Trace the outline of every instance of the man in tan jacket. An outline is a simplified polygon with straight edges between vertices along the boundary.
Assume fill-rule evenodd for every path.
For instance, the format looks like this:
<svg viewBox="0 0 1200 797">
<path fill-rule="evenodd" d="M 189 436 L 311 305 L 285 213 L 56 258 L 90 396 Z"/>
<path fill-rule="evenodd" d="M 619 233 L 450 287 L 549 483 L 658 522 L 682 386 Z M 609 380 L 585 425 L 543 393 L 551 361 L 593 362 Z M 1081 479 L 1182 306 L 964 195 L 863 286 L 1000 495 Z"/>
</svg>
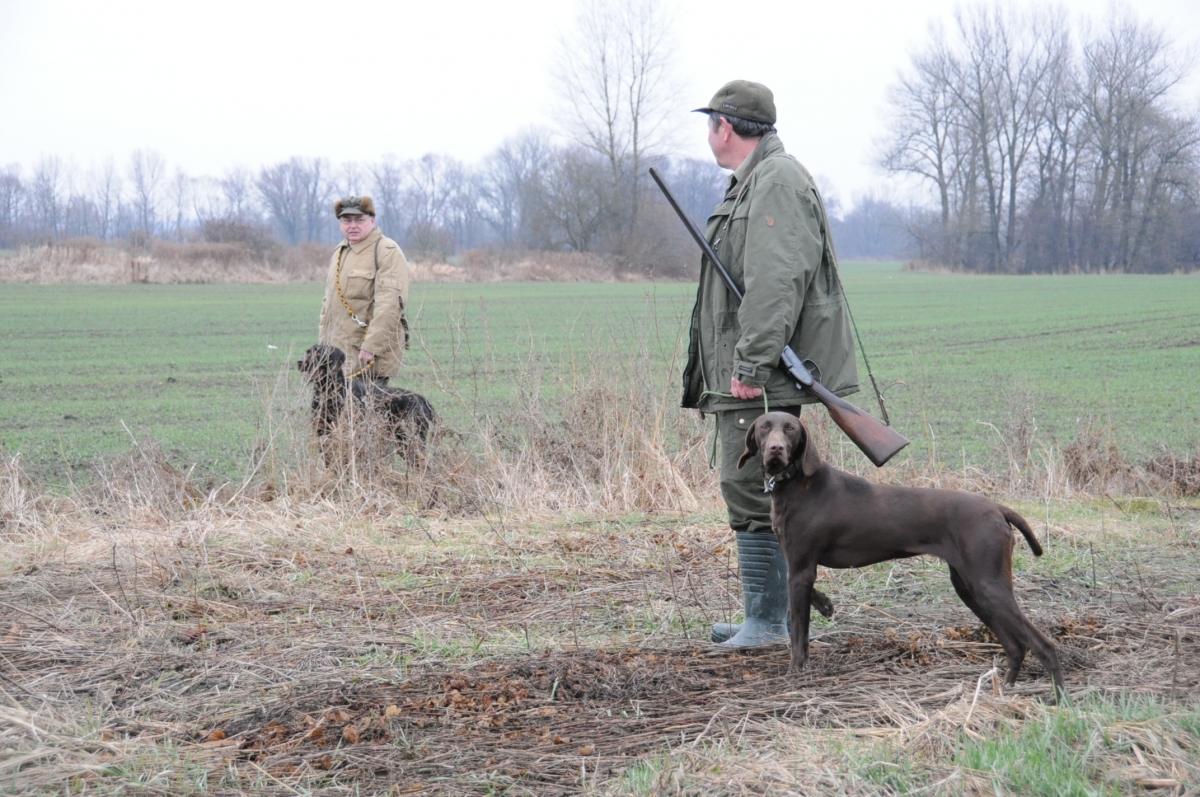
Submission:
<svg viewBox="0 0 1200 797">
<path fill-rule="evenodd" d="M 397 375 L 407 340 L 407 323 L 405 315 L 410 283 L 408 264 L 398 244 L 385 236 L 375 225 L 375 210 L 371 196 L 341 198 L 335 203 L 334 210 L 345 238 L 332 256 L 320 319 L 319 338 L 322 343 L 338 347 L 346 354 L 345 376 L 371 378 L 384 386 L 389 378 Z"/>
</svg>

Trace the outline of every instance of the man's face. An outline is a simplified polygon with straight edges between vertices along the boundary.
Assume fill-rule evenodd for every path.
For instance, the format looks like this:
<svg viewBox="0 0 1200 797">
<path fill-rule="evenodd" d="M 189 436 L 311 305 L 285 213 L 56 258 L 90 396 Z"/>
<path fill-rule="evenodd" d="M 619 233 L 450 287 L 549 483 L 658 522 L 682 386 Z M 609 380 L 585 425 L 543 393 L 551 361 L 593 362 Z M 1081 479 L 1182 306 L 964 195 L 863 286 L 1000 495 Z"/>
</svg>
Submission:
<svg viewBox="0 0 1200 797">
<path fill-rule="evenodd" d="M 346 214 L 339 218 L 341 230 L 346 239 L 352 244 L 360 242 L 368 236 L 375 226 L 375 217 L 363 214 Z"/>
<path fill-rule="evenodd" d="M 731 141 L 734 134 L 731 126 L 728 121 L 722 117 L 718 117 L 718 126 L 714 129 L 711 119 L 706 120 L 708 132 L 708 142 L 718 165 L 723 168 L 734 169 L 738 164 L 731 164 L 732 158 Z"/>
</svg>

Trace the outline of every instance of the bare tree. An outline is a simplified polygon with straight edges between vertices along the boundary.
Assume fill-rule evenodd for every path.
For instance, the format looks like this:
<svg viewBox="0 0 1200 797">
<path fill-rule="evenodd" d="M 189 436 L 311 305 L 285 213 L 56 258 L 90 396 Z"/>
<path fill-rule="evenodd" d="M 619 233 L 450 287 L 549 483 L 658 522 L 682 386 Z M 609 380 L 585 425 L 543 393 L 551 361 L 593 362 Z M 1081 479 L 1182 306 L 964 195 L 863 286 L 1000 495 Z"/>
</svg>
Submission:
<svg viewBox="0 0 1200 797">
<path fill-rule="evenodd" d="M 369 168 L 378 223 L 385 235 L 402 240 L 406 236 L 403 212 L 404 194 L 407 180 L 405 166 L 393 155 L 389 155 Z"/>
<path fill-rule="evenodd" d="M 956 65 L 940 28 L 933 28 L 930 45 L 910 54 L 911 68 L 901 74 L 889 91 L 888 100 L 891 109 L 886 136 L 881 142 L 879 164 L 890 172 L 911 174 L 931 183 L 936 193 L 940 212 L 941 238 L 949 240 L 952 215 L 952 197 L 956 172 L 967 158 L 961 150 L 963 138 L 960 134 L 958 110 L 950 85 Z"/>
<path fill-rule="evenodd" d="M 90 174 L 89 189 L 92 204 L 95 210 L 97 226 L 96 235 L 103 240 L 108 240 L 113 236 L 118 207 L 120 203 L 121 179 L 111 156 Z"/>
<path fill-rule="evenodd" d="M 193 182 L 181 168 L 177 167 L 171 183 L 171 197 L 174 210 L 174 235 L 176 240 L 182 241 L 185 216 L 191 195 Z"/>
<path fill-rule="evenodd" d="M 456 249 L 470 249 L 479 247 L 484 239 L 486 226 L 481 200 L 481 190 L 482 178 L 474 171 L 461 166 L 449 175 L 450 181 L 449 191 L 450 199 L 446 209 L 444 226 L 452 238 Z"/>
<path fill-rule="evenodd" d="M 35 164 L 30 185 L 29 197 L 33 214 L 32 219 L 33 227 L 39 235 L 54 237 L 60 234 L 65 201 L 62 195 L 63 169 L 61 158 L 55 156 L 44 156 Z"/>
<path fill-rule="evenodd" d="M 1057 73 L 1056 66 L 1069 56 L 1070 47 L 1064 12 L 1060 9 L 1038 11 L 1022 14 L 995 6 L 992 12 L 998 45 L 993 79 L 997 117 L 995 147 L 1006 192 L 997 205 L 1005 214 L 999 224 L 993 223 L 996 236 L 1003 225 L 1003 244 L 998 244 L 1000 265 L 1009 271 L 1019 243 L 1018 200 L 1027 171 L 1027 160 L 1046 120 L 1044 110 L 1050 82 Z"/>
<path fill-rule="evenodd" d="M 579 0 L 574 30 L 562 40 L 554 76 L 565 113 L 564 126 L 573 139 L 605 160 L 608 169 L 609 195 L 615 204 L 604 214 L 618 224 L 618 240 L 637 228 L 645 164 L 668 133 L 667 118 L 672 111 L 674 52 L 669 32 L 673 26 L 659 0 Z"/>
<path fill-rule="evenodd" d="M 1088 148 L 1094 165 L 1090 175 L 1091 197 L 1089 217 L 1091 256 L 1101 267 L 1129 268 L 1144 240 L 1152 206 L 1162 199 L 1156 177 L 1194 148 L 1185 129 L 1187 125 L 1172 119 L 1164 103 L 1186 73 L 1174 55 L 1164 31 L 1138 21 L 1130 10 L 1112 12 L 1104 29 L 1088 37 L 1083 49 L 1084 83 L 1083 114 Z"/>
<path fill-rule="evenodd" d="M 152 236 L 156 232 L 162 186 L 166 173 L 166 165 L 161 155 L 153 150 L 136 150 L 130 155 L 129 177 L 133 193 L 134 211 L 134 221 L 139 231 Z"/>
<path fill-rule="evenodd" d="M 331 180 L 331 191 L 334 196 L 355 196 L 364 193 L 363 188 L 367 185 L 370 174 L 370 169 L 365 169 L 356 162 L 343 162 L 333 172 Z"/>
<path fill-rule="evenodd" d="M 541 175 L 550 160 L 552 149 L 547 134 L 535 129 L 530 129 L 506 141 L 484 161 L 478 183 L 480 215 L 505 246 L 528 244 L 528 224 L 531 219 L 533 204 L 540 189 Z"/>
<path fill-rule="evenodd" d="M 901 209 L 887 197 L 877 192 L 869 192 L 856 198 L 853 208 L 844 214 L 835 214 L 831 209 L 830 214 L 839 256 L 845 258 L 881 259 L 901 256 L 909 246 L 910 241 Z"/>
<path fill-rule="evenodd" d="M 16 164 L 10 164 L 0 170 L 0 247 L 10 247 L 16 245 L 19 235 L 20 209 L 24 194 L 24 187 L 20 178 L 21 168 Z"/>
<path fill-rule="evenodd" d="M 607 178 L 605 161 L 592 151 L 578 147 L 561 150 L 556 153 L 545 173 L 531 225 L 535 242 L 542 249 L 564 249 L 583 252 L 592 251 L 613 207 L 611 199 L 612 187 Z"/>
<path fill-rule="evenodd" d="M 203 176 L 193 179 L 189 194 L 193 213 L 198 225 L 201 229 L 208 223 L 227 218 L 236 218 L 235 214 L 229 213 L 227 203 L 224 198 L 220 179 L 207 176 Z"/>
<path fill-rule="evenodd" d="M 260 169 L 255 185 L 269 210 L 273 223 L 286 242 L 293 244 L 321 240 L 330 227 L 333 188 L 326 178 L 328 167 L 324 160 L 315 158 L 311 159 L 293 158 L 288 161 Z"/>
<path fill-rule="evenodd" d="M 1050 68 L 1043 90 L 1042 118 L 1035 144 L 1032 186 L 1025 214 L 1025 271 L 1054 271 L 1057 265 L 1076 262 L 1078 257 L 1077 239 L 1074 234 L 1075 202 L 1077 194 L 1080 158 L 1080 89 L 1077 56 L 1072 46 L 1064 42 Z"/>
<path fill-rule="evenodd" d="M 93 236 L 96 226 L 96 211 L 86 191 L 80 190 L 79 185 L 81 178 L 80 169 L 73 163 L 67 162 L 63 182 L 64 211 L 59 236 Z"/>
<path fill-rule="evenodd" d="M 669 162 L 665 170 L 670 175 L 673 192 L 685 211 L 693 220 L 702 225 L 723 198 L 727 179 L 726 172 L 710 159 L 685 158 Z"/>
<path fill-rule="evenodd" d="M 1160 270 L 1188 262 L 1185 228 L 1200 197 L 1199 117 L 1177 110 L 1171 95 L 1186 72 L 1163 32 L 1139 22 L 1131 11 L 1115 11 L 1099 33 L 1084 32 L 1082 51 L 1076 51 L 1063 12 L 1039 8 L 1026 12 L 994 4 L 959 11 L 953 40 L 934 32 L 930 44 L 913 54 L 912 65 L 892 90 L 889 126 L 879 163 L 892 172 L 915 174 L 936 189 L 940 206 L 940 230 L 934 232 L 925 214 L 916 214 L 913 229 L 925 255 L 969 269 L 996 271 L 1095 269 Z"/>
<path fill-rule="evenodd" d="M 241 218 L 250 223 L 258 223 L 259 219 L 257 212 L 252 210 L 252 193 L 254 185 L 254 177 L 251 171 L 243 166 L 238 165 L 227 170 L 219 182 L 220 189 L 224 200 L 225 208 L 221 215 Z"/>
<path fill-rule="evenodd" d="M 410 164 L 407 173 L 408 183 L 405 191 L 404 212 L 408 219 L 406 242 L 415 252 L 442 258 L 454 251 L 455 241 L 448 224 L 456 196 L 463 186 L 462 165 L 453 159 L 440 155 L 428 154 Z"/>
</svg>

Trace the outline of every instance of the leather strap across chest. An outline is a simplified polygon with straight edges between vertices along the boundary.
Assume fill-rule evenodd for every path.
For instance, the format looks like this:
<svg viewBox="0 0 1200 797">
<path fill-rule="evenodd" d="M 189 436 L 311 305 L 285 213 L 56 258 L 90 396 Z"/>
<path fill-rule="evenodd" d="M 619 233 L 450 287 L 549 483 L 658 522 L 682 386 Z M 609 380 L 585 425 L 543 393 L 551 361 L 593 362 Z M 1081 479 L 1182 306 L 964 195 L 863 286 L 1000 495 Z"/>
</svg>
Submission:
<svg viewBox="0 0 1200 797">
<path fill-rule="evenodd" d="M 368 323 L 359 319 L 350 306 L 344 296 L 340 282 L 340 272 L 342 265 L 344 255 L 349 246 L 343 246 L 339 248 L 337 262 L 335 270 L 335 285 L 339 297 L 350 318 L 361 328 L 366 330 Z M 374 262 L 376 273 L 378 270 L 378 249 L 382 238 L 376 240 L 374 248 Z"/>
</svg>

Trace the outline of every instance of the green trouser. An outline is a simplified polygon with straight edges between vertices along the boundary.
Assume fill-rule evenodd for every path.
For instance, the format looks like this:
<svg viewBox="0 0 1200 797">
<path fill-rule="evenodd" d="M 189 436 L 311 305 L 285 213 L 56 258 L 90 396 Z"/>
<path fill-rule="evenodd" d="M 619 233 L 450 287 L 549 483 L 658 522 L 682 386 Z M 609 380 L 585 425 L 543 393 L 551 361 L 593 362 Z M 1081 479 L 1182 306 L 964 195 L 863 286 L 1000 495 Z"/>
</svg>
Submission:
<svg viewBox="0 0 1200 797">
<path fill-rule="evenodd" d="M 725 648 L 749 647 L 786 641 L 788 603 L 786 586 L 787 570 L 783 555 L 771 525 L 771 498 L 764 490 L 764 475 L 760 456 L 750 457 L 740 470 L 736 465 L 744 450 L 747 432 L 762 411 L 756 407 L 743 410 L 717 413 L 720 459 L 720 485 L 727 507 L 730 526 L 736 533 L 738 544 L 739 572 L 742 584 L 744 621 L 739 624 L 717 624 L 712 631 L 712 640 Z M 799 416 L 800 406 L 782 409 Z"/>
<path fill-rule="evenodd" d="M 772 534 L 770 515 L 771 502 L 770 495 L 764 492 L 764 474 L 760 457 L 750 457 L 739 471 L 737 461 L 745 449 L 746 434 L 754 422 L 763 412 L 762 406 L 751 406 L 746 409 L 716 413 L 719 441 L 720 488 L 727 507 L 730 527 L 736 532 Z M 799 416 L 801 407 L 797 406 L 778 409 Z"/>
</svg>

